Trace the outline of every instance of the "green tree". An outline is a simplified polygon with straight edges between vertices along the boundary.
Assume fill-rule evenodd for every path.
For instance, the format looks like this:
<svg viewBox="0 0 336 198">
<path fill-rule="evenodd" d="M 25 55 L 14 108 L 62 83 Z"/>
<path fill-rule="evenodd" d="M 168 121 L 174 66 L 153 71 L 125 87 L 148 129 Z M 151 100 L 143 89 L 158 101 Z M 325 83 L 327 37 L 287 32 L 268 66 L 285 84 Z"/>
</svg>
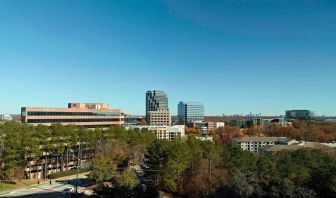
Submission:
<svg viewBox="0 0 336 198">
<path fill-rule="evenodd" d="M 95 159 L 92 164 L 92 172 L 90 173 L 90 177 L 96 179 L 96 181 L 100 183 L 101 182 L 110 180 L 116 175 L 117 169 L 117 163 L 111 158 L 107 157 L 103 155 L 97 155 Z"/>
<path fill-rule="evenodd" d="M 145 176 L 147 180 L 152 181 L 153 183 L 162 179 L 162 175 L 164 167 L 166 164 L 168 159 L 169 149 L 169 142 L 164 140 L 156 140 L 150 144 L 146 153 L 145 156 L 143 168 L 145 172 Z"/>
<path fill-rule="evenodd" d="M 127 168 L 127 169 L 123 171 L 116 176 L 114 180 L 115 180 L 116 184 L 121 187 L 126 187 L 124 188 L 132 189 L 136 187 L 139 183 L 139 181 L 136 174 L 134 170 Z"/>
</svg>

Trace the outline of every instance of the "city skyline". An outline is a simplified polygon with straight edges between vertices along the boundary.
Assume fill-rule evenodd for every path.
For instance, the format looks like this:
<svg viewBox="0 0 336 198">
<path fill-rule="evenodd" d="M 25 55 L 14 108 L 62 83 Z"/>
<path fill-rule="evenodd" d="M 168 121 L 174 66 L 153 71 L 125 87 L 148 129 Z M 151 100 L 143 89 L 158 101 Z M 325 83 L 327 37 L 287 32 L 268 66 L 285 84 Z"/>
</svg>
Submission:
<svg viewBox="0 0 336 198">
<path fill-rule="evenodd" d="M 168 96 L 170 113 L 177 116 L 177 106 L 179 101 L 198 101 L 204 103 L 205 115 L 224 115 L 258 113 L 265 115 L 284 115 L 286 110 L 297 109 L 306 109 L 314 111 L 318 115 L 336 116 L 336 81 L 333 79 L 336 73 L 336 12 L 336 3 L 332 1 L 310 1 L 278 3 L 271 1 L 252 1 L 248 4 L 244 1 L 215 1 L 211 2 L 170 0 L 137 2 L 129 1 L 112 2 L 106 1 L 83 1 L 79 4 L 75 2 L 61 1 L 0 1 L 0 24 L 2 28 L 0 35 L 0 86 L 2 93 L 0 99 L 0 114 L 19 114 L 22 106 L 46 106 L 60 107 L 69 102 L 104 102 L 123 109 L 125 113 L 145 115 L 145 90 L 156 89 L 165 91 Z"/>
</svg>

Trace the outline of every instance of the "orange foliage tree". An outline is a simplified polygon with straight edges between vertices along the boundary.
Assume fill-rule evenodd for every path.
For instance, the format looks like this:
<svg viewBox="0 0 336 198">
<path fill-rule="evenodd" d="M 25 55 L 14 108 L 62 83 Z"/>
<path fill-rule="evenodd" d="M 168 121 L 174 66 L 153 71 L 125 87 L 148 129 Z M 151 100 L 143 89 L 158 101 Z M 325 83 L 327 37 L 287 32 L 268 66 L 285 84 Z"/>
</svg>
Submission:
<svg viewBox="0 0 336 198">
<path fill-rule="evenodd" d="M 216 129 L 213 135 L 214 139 L 217 143 L 225 144 L 229 144 L 233 138 L 235 138 L 243 136 L 243 135 L 239 127 L 231 126 L 227 126 L 223 127 L 220 127 Z"/>
</svg>

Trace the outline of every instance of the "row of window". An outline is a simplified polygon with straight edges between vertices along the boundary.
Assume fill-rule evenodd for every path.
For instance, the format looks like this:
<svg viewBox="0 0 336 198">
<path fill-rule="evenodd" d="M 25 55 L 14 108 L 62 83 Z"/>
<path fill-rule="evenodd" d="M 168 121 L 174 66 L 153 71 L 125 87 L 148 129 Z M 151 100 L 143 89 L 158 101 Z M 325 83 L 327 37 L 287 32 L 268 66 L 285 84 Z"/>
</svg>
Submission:
<svg viewBox="0 0 336 198">
<path fill-rule="evenodd" d="M 27 122 L 30 123 L 67 123 L 84 122 L 116 122 L 123 121 L 123 119 L 120 119 L 115 118 L 111 119 L 28 119 Z"/>
<path fill-rule="evenodd" d="M 120 113 L 118 112 L 35 112 L 31 111 L 33 112 L 28 112 L 28 116 L 120 116 Z"/>
<path fill-rule="evenodd" d="M 81 125 L 81 126 L 89 128 L 109 128 L 114 125 L 109 124 L 107 125 Z"/>
</svg>

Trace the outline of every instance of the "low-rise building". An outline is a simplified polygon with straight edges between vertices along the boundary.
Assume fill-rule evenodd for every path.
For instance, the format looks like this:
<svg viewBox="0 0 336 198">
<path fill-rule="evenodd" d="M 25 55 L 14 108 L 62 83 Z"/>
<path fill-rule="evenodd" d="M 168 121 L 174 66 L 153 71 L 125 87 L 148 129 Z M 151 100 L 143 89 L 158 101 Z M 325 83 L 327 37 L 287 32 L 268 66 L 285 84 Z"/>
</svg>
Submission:
<svg viewBox="0 0 336 198">
<path fill-rule="evenodd" d="M 223 122 L 214 122 L 208 121 L 210 122 L 206 122 L 208 128 L 209 129 L 207 130 L 216 129 L 220 127 L 225 127 L 225 123 Z"/>
<path fill-rule="evenodd" d="M 238 147 L 242 149 L 243 150 L 252 151 L 258 153 L 260 148 L 262 147 L 276 145 L 290 145 L 295 143 L 298 141 L 284 137 L 244 137 L 240 138 L 236 138 L 232 140 L 233 145 Z"/>
<path fill-rule="evenodd" d="M 191 123 L 190 123 L 186 126 L 193 128 L 195 128 L 198 133 L 202 135 L 208 135 L 209 133 L 207 123 L 200 121 L 196 121 Z"/>
<path fill-rule="evenodd" d="M 173 126 L 130 126 L 126 127 L 126 129 L 145 130 L 152 132 L 154 134 L 155 134 L 158 139 L 171 140 L 178 138 L 184 138 L 185 136 L 185 126 L 183 125 L 175 125 Z"/>
<path fill-rule="evenodd" d="M 273 124 L 282 125 L 282 126 L 286 125 L 286 122 L 284 118 L 280 117 L 271 117 L 267 118 L 259 117 L 252 117 L 254 118 L 247 119 L 243 125 L 246 127 L 260 126 L 263 127 L 268 126 Z"/>
<path fill-rule="evenodd" d="M 124 118 L 124 124 L 125 126 L 138 125 L 142 122 L 144 118 L 142 116 L 130 115 L 125 115 Z"/>
<path fill-rule="evenodd" d="M 308 120 L 312 118 L 313 116 L 314 118 L 314 113 L 308 110 L 287 110 L 286 113 L 286 119 L 303 120 Z"/>
<path fill-rule="evenodd" d="M 119 125 L 124 124 L 124 112 L 120 109 L 110 109 L 108 104 L 102 103 L 69 103 L 67 108 L 61 108 L 39 107 L 21 107 L 21 122 L 33 125 L 44 125 L 49 126 L 54 123 L 60 123 L 64 125 L 68 125 L 70 124 L 92 128 L 107 128 L 113 125 Z"/>
<path fill-rule="evenodd" d="M 0 121 L 12 121 L 13 119 L 14 118 L 10 115 L 0 115 Z"/>
</svg>

